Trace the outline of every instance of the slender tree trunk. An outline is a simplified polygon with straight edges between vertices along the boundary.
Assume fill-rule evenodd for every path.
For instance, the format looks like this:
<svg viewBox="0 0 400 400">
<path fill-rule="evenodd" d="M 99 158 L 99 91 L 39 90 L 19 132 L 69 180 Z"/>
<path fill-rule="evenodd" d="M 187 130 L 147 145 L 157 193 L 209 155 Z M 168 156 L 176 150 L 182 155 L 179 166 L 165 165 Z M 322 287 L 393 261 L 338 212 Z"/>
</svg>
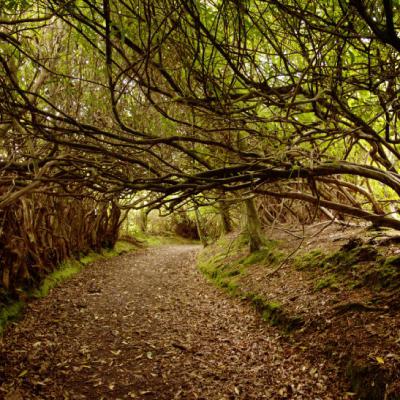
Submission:
<svg viewBox="0 0 400 400">
<path fill-rule="evenodd" d="M 141 208 L 140 210 L 139 223 L 140 230 L 144 233 L 146 233 L 147 232 L 148 216 L 147 212 L 145 208 Z"/>
<path fill-rule="evenodd" d="M 250 252 L 254 252 L 260 250 L 264 242 L 261 230 L 261 223 L 253 199 L 245 199 L 246 223 L 246 230 L 249 236 L 249 242 Z"/>
<path fill-rule="evenodd" d="M 197 208 L 195 210 L 195 217 L 197 230 L 199 238 L 203 246 L 205 247 L 208 245 L 207 240 L 204 234 L 202 227 L 200 216 L 200 214 Z"/>
<path fill-rule="evenodd" d="M 224 235 L 225 234 L 232 232 L 233 228 L 229 210 L 229 205 L 225 202 L 220 200 L 219 204 L 219 208 L 221 219 L 223 231 Z"/>
</svg>

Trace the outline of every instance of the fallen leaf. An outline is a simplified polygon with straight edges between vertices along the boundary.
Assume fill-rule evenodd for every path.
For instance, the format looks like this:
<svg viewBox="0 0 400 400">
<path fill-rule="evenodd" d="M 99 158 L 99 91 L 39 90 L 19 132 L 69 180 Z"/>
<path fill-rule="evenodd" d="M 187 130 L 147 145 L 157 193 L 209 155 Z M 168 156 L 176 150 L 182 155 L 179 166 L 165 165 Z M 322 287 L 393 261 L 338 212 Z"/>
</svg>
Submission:
<svg viewBox="0 0 400 400">
<path fill-rule="evenodd" d="M 20 378 L 25 376 L 26 374 L 27 376 L 28 370 L 23 370 L 18 376 L 19 378 L 20 376 Z"/>
<path fill-rule="evenodd" d="M 7 394 L 4 399 L 7 400 L 24 400 L 24 398 L 20 391 L 18 390 L 12 392 Z"/>
</svg>

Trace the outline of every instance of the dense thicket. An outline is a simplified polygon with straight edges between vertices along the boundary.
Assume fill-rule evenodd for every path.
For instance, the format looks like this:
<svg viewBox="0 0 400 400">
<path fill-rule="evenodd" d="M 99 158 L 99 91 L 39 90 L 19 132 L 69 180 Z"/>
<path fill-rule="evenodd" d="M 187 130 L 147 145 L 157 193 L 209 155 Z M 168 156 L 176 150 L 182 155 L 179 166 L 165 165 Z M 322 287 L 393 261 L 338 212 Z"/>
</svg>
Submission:
<svg viewBox="0 0 400 400">
<path fill-rule="evenodd" d="M 0 217 L 2 221 L 2 234 L 0 238 L 1 279 L 3 294 L 15 294 L 17 290 L 22 288 L 26 289 L 39 284 L 42 278 L 61 264 L 66 258 L 77 258 L 89 252 L 113 247 L 118 237 L 120 210 L 114 203 L 110 208 L 108 203 L 99 203 L 92 199 L 87 198 L 81 199 L 60 197 L 35 193 L 21 198 L 11 205 L 0 210 Z"/>
<path fill-rule="evenodd" d="M 104 203 L 123 198 L 124 207 L 159 207 L 166 204 L 172 209 L 188 202 L 196 206 L 216 202 L 228 204 L 257 195 L 275 200 L 263 201 L 265 216 L 270 220 L 281 214 L 298 216 L 301 221 L 309 221 L 316 217 L 339 218 L 349 215 L 383 225 L 400 228 L 396 210 L 400 192 L 399 159 L 399 52 L 400 4 L 390 0 L 336 0 L 332 1 L 262 0 L 123 0 L 40 0 L 11 0 L 4 2 L 0 17 L 0 89 L 2 98 L 0 127 L 1 207 L 8 207 L 33 192 L 68 193 L 73 182 L 75 194 L 85 196 L 90 193 Z"/>
</svg>

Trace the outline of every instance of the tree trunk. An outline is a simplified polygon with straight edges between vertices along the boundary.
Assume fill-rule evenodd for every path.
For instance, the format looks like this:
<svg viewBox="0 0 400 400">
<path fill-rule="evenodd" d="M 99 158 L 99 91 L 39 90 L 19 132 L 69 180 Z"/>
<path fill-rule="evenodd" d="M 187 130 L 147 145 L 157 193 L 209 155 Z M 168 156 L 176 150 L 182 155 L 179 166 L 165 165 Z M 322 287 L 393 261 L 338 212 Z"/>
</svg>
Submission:
<svg viewBox="0 0 400 400">
<path fill-rule="evenodd" d="M 195 217 L 197 230 L 199 238 L 203 246 L 205 247 L 208 245 L 207 240 L 205 236 L 203 231 L 201 222 L 200 218 L 200 214 L 197 208 L 195 210 Z"/>
<path fill-rule="evenodd" d="M 148 216 L 147 210 L 145 208 L 141 208 L 140 210 L 139 223 L 139 227 L 141 231 L 141 232 L 145 233 L 147 232 Z"/>
<path fill-rule="evenodd" d="M 249 237 L 249 242 L 250 252 L 254 252 L 260 250 L 264 242 L 261 230 L 261 223 L 253 199 L 245 199 L 246 221 L 246 230 Z"/>
<path fill-rule="evenodd" d="M 232 232 L 233 229 L 229 210 L 229 205 L 225 202 L 220 200 L 219 205 L 219 209 L 221 218 L 223 233 L 226 234 Z"/>
</svg>

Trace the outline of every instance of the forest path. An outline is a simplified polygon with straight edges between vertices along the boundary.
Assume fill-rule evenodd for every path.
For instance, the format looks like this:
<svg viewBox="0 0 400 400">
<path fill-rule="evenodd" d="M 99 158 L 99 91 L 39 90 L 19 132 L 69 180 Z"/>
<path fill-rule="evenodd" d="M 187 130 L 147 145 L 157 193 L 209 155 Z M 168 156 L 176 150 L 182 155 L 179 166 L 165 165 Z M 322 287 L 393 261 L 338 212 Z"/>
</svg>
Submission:
<svg viewBox="0 0 400 400">
<path fill-rule="evenodd" d="M 171 245 L 148 249 L 95 263 L 77 276 L 52 291 L 48 297 L 31 303 L 24 320 L 8 329 L 0 343 L 0 397 L 9 400 L 36 399 L 201 399 L 208 400 L 241 399 L 339 399 L 335 386 L 320 370 L 322 366 L 310 365 L 300 350 L 279 335 L 279 331 L 263 323 L 252 308 L 238 299 L 229 298 L 220 290 L 214 287 L 195 269 L 195 256 L 199 246 Z"/>
</svg>

